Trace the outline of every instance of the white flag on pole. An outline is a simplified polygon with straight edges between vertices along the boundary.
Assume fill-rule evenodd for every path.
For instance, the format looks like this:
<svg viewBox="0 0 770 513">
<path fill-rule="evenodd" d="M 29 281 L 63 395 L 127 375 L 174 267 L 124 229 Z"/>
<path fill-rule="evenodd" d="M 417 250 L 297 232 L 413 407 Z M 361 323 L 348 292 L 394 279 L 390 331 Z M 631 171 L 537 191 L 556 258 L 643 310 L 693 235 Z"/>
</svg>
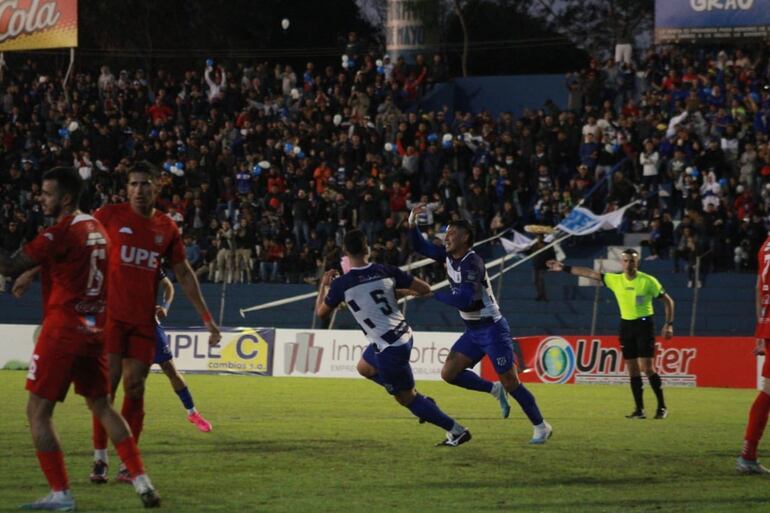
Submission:
<svg viewBox="0 0 770 513">
<path fill-rule="evenodd" d="M 622 221 L 625 211 L 630 205 L 603 215 L 597 215 L 585 208 L 581 207 L 574 208 L 570 214 L 558 224 L 556 228 L 562 231 L 570 234 L 579 236 L 593 233 L 597 231 L 615 229 L 619 227 Z"/>
<path fill-rule="evenodd" d="M 518 253 L 526 251 L 534 244 L 535 240 L 524 235 L 513 229 L 512 231 L 514 235 L 512 240 L 505 237 L 501 237 L 501 241 L 506 253 Z"/>
</svg>

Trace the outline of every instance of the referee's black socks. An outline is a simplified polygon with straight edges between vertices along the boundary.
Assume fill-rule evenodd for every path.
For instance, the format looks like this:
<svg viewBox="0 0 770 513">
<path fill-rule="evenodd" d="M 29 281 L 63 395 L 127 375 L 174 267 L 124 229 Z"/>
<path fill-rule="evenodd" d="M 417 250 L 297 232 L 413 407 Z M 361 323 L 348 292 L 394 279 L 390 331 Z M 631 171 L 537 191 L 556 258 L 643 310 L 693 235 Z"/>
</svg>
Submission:
<svg viewBox="0 0 770 513">
<path fill-rule="evenodd" d="M 640 412 L 644 409 L 643 394 L 643 384 L 641 376 L 630 376 L 630 383 L 634 399 L 636 406 L 636 410 Z"/>
<path fill-rule="evenodd" d="M 655 373 L 648 376 L 649 383 L 655 394 L 657 399 L 659 409 L 666 408 L 664 398 L 662 387 L 662 381 L 660 377 L 657 373 Z"/>
</svg>

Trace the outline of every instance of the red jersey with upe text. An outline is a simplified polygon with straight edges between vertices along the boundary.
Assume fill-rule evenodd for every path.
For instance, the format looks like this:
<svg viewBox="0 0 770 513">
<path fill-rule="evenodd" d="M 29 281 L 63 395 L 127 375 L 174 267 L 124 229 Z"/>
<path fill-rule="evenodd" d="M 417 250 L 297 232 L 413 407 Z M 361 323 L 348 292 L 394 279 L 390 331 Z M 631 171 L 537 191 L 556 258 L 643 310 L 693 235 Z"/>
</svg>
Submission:
<svg viewBox="0 0 770 513">
<path fill-rule="evenodd" d="M 41 267 L 41 278 L 44 308 L 43 329 L 68 344 L 74 344 L 70 349 L 76 350 L 84 344 L 102 343 L 102 331 L 105 320 L 108 243 L 107 235 L 101 223 L 90 215 L 80 213 L 66 216 L 52 227 L 42 232 L 23 248 L 24 252 Z"/>
<path fill-rule="evenodd" d="M 759 338 L 770 339 L 770 237 L 768 237 L 762 245 L 758 253 L 758 280 L 757 285 L 761 303 L 761 306 L 754 335 Z"/>
<path fill-rule="evenodd" d="M 104 206 L 95 213 L 95 217 L 100 220 L 106 229 L 111 242 L 109 258 L 109 287 L 107 296 L 108 314 L 111 319 L 138 325 L 154 325 L 155 307 L 159 273 L 162 259 L 166 259 L 169 264 L 174 265 L 185 260 L 185 253 L 179 231 L 174 221 L 164 214 L 155 209 L 149 218 L 137 214 L 127 202 L 122 204 Z"/>
</svg>

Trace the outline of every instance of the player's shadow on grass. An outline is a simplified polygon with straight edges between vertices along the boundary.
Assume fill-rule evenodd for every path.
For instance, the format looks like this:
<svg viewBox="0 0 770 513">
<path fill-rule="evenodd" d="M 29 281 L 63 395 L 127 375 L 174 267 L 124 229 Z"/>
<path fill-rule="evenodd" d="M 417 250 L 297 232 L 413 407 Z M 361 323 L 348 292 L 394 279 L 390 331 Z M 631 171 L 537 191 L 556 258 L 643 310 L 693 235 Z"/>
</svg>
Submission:
<svg viewBox="0 0 770 513">
<path fill-rule="evenodd" d="M 763 507 L 767 505 L 767 499 L 762 497 L 726 498 L 711 497 L 697 498 L 667 498 L 657 500 L 653 498 L 645 499 L 642 503 L 637 499 L 630 500 L 626 499 L 614 501 L 610 500 L 584 501 L 576 501 L 569 504 L 571 511 L 578 512 L 607 511 L 690 511 L 699 506 L 705 507 L 719 505 L 730 507 L 724 511 L 746 511 L 749 506 L 758 506 Z M 568 505 L 564 502 L 545 502 L 520 504 L 509 508 L 502 507 L 498 510 L 515 509 L 519 511 L 553 511 Z"/>
<path fill-rule="evenodd" d="M 565 486 L 611 486 L 638 485 L 640 481 L 639 476 L 630 476 L 613 478 L 609 477 L 579 476 L 560 478 L 552 476 L 541 480 L 524 478 L 518 475 L 510 477 L 510 482 L 506 483 L 504 478 L 495 481 L 496 486 L 510 487 L 512 489 L 519 488 Z M 472 481 L 456 480 L 458 481 L 434 482 L 416 482 L 412 485 L 432 489 L 466 489 L 470 490 L 491 488 L 489 480 L 481 481 Z M 645 477 L 645 484 L 658 484 L 671 481 L 667 479 Z"/>
<path fill-rule="evenodd" d="M 242 454 L 248 454 L 251 450 L 260 453 L 301 453 L 316 456 L 320 454 L 339 454 L 353 450 L 365 450 L 388 449 L 390 445 L 369 439 L 349 439 L 339 440 L 331 438 L 319 438 L 317 439 L 276 440 L 259 439 L 251 440 L 230 440 L 225 443 L 221 441 L 208 443 L 196 442 L 195 449 L 196 454 L 214 453 L 219 454 L 227 453 Z M 180 445 L 165 444 L 161 443 L 147 450 L 148 454 L 156 455 L 179 456 Z"/>
</svg>

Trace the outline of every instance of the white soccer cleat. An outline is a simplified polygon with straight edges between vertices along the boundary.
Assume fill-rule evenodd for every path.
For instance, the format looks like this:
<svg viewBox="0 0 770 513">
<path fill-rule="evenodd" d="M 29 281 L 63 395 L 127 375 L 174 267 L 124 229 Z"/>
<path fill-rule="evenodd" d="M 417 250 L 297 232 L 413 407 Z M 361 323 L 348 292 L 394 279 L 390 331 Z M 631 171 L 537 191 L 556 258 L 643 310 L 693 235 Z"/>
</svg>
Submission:
<svg viewBox="0 0 770 513">
<path fill-rule="evenodd" d="M 534 429 L 533 436 L 529 443 L 535 445 L 540 445 L 545 444 L 548 439 L 552 436 L 553 431 L 552 426 L 548 423 L 544 421 L 541 427 L 536 426 Z"/>
<path fill-rule="evenodd" d="M 64 491 L 53 491 L 44 497 L 35 502 L 21 505 L 19 509 L 28 510 L 61 511 L 75 511 L 75 501 L 69 489 Z"/>
<path fill-rule="evenodd" d="M 501 410 L 501 414 L 503 418 L 508 418 L 510 414 L 510 406 L 507 399 L 507 392 L 503 385 L 499 382 L 495 382 L 492 389 L 491 394 L 498 400 Z"/>
<path fill-rule="evenodd" d="M 769 474 L 770 470 L 763 466 L 756 460 L 749 460 L 745 459 L 741 456 L 738 456 L 736 463 L 736 469 L 739 473 L 748 475 L 757 474 Z"/>
<path fill-rule="evenodd" d="M 154 489 L 150 480 L 146 474 L 138 475 L 131 481 L 145 508 L 153 508 L 160 507 L 161 501 L 160 497 Z"/>
</svg>

